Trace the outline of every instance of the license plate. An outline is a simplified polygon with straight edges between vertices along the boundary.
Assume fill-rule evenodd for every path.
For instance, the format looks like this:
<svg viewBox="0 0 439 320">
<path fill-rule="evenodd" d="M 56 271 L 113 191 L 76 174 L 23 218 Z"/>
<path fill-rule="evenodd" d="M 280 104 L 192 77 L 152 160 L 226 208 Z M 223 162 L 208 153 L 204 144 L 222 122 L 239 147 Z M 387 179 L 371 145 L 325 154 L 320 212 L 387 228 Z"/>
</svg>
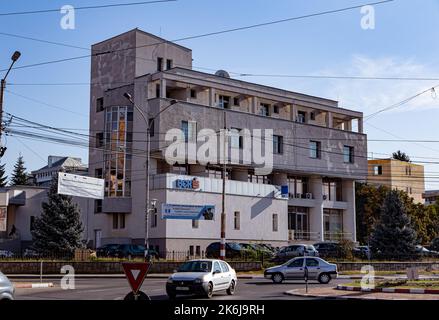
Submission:
<svg viewBox="0 0 439 320">
<path fill-rule="evenodd" d="M 183 291 L 187 291 L 190 289 L 187 287 L 176 287 L 176 290 Z"/>
</svg>

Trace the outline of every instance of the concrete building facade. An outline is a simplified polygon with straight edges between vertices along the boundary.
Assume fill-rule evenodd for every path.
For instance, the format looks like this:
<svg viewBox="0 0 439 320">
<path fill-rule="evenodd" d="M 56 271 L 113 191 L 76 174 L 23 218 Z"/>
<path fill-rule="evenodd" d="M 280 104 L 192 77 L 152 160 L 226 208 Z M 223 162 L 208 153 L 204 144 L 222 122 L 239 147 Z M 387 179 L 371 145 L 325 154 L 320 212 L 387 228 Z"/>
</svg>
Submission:
<svg viewBox="0 0 439 320">
<path fill-rule="evenodd" d="M 374 159 L 368 161 L 368 171 L 367 182 L 376 185 L 383 185 L 393 189 L 401 190 L 407 192 L 408 195 L 413 198 L 415 202 L 424 203 L 423 194 L 425 190 L 424 173 L 424 166 L 394 159 Z"/>
<path fill-rule="evenodd" d="M 232 79 L 223 71 L 212 74 L 192 70 L 192 53 L 190 49 L 135 29 L 92 46 L 91 81 L 89 175 L 106 179 L 105 200 L 95 200 L 91 226 L 95 247 L 107 243 L 143 243 L 145 235 L 146 153 L 146 125 L 139 112 L 123 96 L 125 92 L 131 94 L 135 104 L 151 119 L 161 112 L 152 123 L 150 188 L 151 198 L 156 199 L 158 212 L 149 216 L 150 243 L 160 251 L 203 251 L 209 243 L 219 241 L 222 183 L 222 165 L 215 162 L 204 164 L 197 162 L 169 165 L 165 156 L 171 142 L 165 139 L 170 129 L 182 129 L 185 141 L 194 142 L 197 151 L 207 139 L 199 132 L 209 128 L 216 132 L 223 128 L 226 118 L 226 127 L 240 133 L 227 139 L 227 159 L 234 149 L 242 160 L 246 155 L 247 141 L 243 130 L 273 129 L 273 169 L 268 175 L 257 175 L 257 164 L 242 161 L 227 164 L 225 209 L 226 215 L 226 237 L 228 241 L 268 243 L 279 246 L 294 242 L 313 242 L 346 238 L 355 241 L 355 180 L 366 180 L 367 164 L 367 138 L 363 131 L 363 113 L 340 108 L 336 101 Z M 215 207 L 214 220 L 185 220 L 161 219 L 161 204 L 200 205 L 211 205 Z M 180 188 L 177 180 L 191 181 L 195 179 L 198 188 Z M 288 196 L 282 194 L 283 186 L 288 186 Z M 172 99 L 178 102 L 169 107 Z"/>
</svg>

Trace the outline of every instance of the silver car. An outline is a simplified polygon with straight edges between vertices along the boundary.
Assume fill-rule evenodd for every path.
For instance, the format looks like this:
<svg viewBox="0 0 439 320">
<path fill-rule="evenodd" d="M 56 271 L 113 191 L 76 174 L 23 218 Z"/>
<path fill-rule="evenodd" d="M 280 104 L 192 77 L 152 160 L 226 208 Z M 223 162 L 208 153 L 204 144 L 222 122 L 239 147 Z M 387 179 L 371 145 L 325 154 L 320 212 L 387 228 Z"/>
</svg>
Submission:
<svg viewBox="0 0 439 320">
<path fill-rule="evenodd" d="M 166 291 L 169 298 L 171 299 L 175 298 L 178 294 L 186 295 L 191 294 L 200 294 L 211 298 L 214 292 L 225 290 L 230 295 L 234 295 L 237 283 L 237 278 L 235 270 L 226 262 L 224 261 L 212 259 L 200 259 L 198 260 L 191 260 L 183 263 L 177 271 L 168 278 L 166 286 Z"/>
<path fill-rule="evenodd" d="M 332 278 L 336 278 L 338 273 L 337 270 L 337 265 L 329 263 L 321 258 L 315 257 L 296 257 L 281 265 L 266 269 L 264 273 L 264 277 L 270 279 L 275 283 L 281 283 L 285 280 L 304 280 L 306 271 L 308 274 L 308 280 L 316 280 L 322 284 L 326 284 L 330 282 Z"/>
<path fill-rule="evenodd" d="M 9 280 L 4 274 L 0 272 L 0 300 L 12 300 L 14 299 L 14 295 L 15 289 L 13 285 Z"/>
</svg>

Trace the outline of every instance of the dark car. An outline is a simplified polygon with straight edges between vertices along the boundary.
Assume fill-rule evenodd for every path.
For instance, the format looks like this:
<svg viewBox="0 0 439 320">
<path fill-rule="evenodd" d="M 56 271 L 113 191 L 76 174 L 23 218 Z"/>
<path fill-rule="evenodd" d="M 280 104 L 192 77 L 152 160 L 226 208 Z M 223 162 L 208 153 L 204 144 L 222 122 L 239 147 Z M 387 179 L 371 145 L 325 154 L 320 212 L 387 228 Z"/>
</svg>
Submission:
<svg viewBox="0 0 439 320">
<path fill-rule="evenodd" d="M 429 247 L 429 249 L 435 251 L 439 252 L 439 237 L 434 239 L 433 239 Z"/>
<path fill-rule="evenodd" d="M 371 251 L 369 247 L 370 246 L 357 246 L 353 248 L 352 252 L 355 257 L 362 259 L 370 259 L 371 257 Z"/>
<path fill-rule="evenodd" d="M 341 245 L 335 242 L 322 242 L 314 244 L 314 247 L 318 250 L 320 258 L 321 257 L 328 258 L 337 258 L 342 256 L 342 249 Z"/>
<path fill-rule="evenodd" d="M 289 260 L 292 258 L 302 256 L 319 256 L 319 252 L 312 245 L 300 244 L 295 244 L 297 245 L 292 245 L 283 247 L 279 250 L 273 260 L 275 262 L 284 262 Z"/>
<path fill-rule="evenodd" d="M 226 257 L 229 258 L 239 258 L 249 253 L 250 250 L 248 250 L 244 248 L 239 244 L 235 242 L 226 242 Z M 219 258 L 220 256 L 220 242 L 214 242 L 209 245 L 206 249 L 206 257 L 209 258 Z"/>
<path fill-rule="evenodd" d="M 116 249 L 119 245 L 117 244 L 106 244 L 96 249 L 96 253 L 97 257 L 107 257 L 111 256 L 110 253 L 111 252 Z"/>
<path fill-rule="evenodd" d="M 116 246 L 111 248 L 108 252 L 108 256 L 112 257 L 121 258 L 129 258 L 127 259 L 136 258 L 143 258 L 145 255 L 145 246 L 141 245 L 129 244 L 120 244 Z M 149 255 L 154 258 L 159 259 L 159 255 L 155 250 L 150 248 L 148 251 Z"/>
</svg>

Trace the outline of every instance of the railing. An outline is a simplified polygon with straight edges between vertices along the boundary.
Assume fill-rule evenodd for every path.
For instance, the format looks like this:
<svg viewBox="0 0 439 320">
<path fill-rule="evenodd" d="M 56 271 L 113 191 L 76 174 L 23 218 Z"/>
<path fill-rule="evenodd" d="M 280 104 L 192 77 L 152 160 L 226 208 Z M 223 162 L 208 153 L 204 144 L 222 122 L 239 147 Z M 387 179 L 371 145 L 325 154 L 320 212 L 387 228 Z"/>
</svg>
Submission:
<svg viewBox="0 0 439 320">
<path fill-rule="evenodd" d="M 337 232 L 325 231 L 324 234 L 324 241 L 332 241 L 349 240 L 353 240 L 353 234 L 348 232 Z"/>
</svg>

